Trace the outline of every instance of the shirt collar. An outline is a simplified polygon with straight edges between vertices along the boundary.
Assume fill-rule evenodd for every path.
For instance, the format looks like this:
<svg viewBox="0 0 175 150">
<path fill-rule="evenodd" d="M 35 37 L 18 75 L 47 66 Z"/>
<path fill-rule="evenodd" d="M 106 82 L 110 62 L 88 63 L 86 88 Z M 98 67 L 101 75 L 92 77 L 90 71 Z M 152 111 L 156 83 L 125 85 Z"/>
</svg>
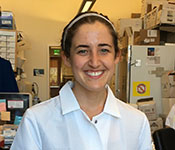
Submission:
<svg viewBox="0 0 175 150">
<path fill-rule="evenodd" d="M 62 87 L 62 88 L 59 93 L 60 95 L 60 99 L 61 103 L 62 113 L 63 115 L 79 109 L 80 109 L 80 107 L 77 101 L 75 96 L 74 95 L 72 90 L 73 84 L 73 82 L 69 81 Z"/>
<path fill-rule="evenodd" d="M 104 109 L 104 112 L 118 118 L 121 118 L 121 116 L 117 102 L 117 99 L 114 95 L 109 86 L 107 86 L 108 95 L 107 98 Z"/>
<path fill-rule="evenodd" d="M 69 113 L 73 111 L 80 110 L 80 107 L 78 101 L 77 101 L 75 96 L 72 90 L 73 84 L 73 82 L 72 81 L 68 81 L 62 88 L 60 91 L 60 96 L 62 112 L 63 115 Z M 107 98 L 104 109 L 103 113 L 104 112 L 113 116 L 119 118 L 121 117 L 119 109 L 117 104 L 117 100 L 110 88 L 111 87 L 107 86 L 108 95 Z"/>
</svg>

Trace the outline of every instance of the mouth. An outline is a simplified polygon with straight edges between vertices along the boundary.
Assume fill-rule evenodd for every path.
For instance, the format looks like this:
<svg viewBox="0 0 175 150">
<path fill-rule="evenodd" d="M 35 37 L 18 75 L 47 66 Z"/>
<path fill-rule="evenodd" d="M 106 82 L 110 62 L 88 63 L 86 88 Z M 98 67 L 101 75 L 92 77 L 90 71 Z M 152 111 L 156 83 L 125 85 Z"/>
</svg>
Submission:
<svg viewBox="0 0 175 150">
<path fill-rule="evenodd" d="M 91 77 L 94 78 L 100 78 L 104 72 L 105 71 L 86 71 L 86 74 Z"/>
</svg>

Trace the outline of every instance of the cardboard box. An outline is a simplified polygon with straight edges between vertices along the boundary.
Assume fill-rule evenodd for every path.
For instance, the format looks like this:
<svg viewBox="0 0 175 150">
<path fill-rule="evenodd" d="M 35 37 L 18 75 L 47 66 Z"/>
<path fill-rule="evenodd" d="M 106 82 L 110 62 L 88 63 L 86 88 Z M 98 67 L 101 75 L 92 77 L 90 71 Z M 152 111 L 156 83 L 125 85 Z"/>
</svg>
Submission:
<svg viewBox="0 0 175 150">
<path fill-rule="evenodd" d="M 175 23 L 175 10 L 161 9 L 159 11 L 158 9 L 156 21 L 156 25 L 161 24 L 169 24 L 174 25 Z"/>
<path fill-rule="evenodd" d="M 165 2 L 167 2 L 167 0 L 142 0 L 141 12 L 141 16 L 143 16 L 151 11 L 155 8 L 158 7 Z"/>
<path fill-rule="evenodd" d="M 160 31 L 158 30 L 149 30 L 143 29 L 141 30 L 139 31 L 141 32 L 135 32 L 134 35 L 134 45 L 159 45 L 160 43 Z"/>
<path fill-rule="evenodd" d="M 162 96 L 164 98 L 175 98 L 175 73 L 173 72 L 166 72 L 162 74 L 161 81 Z"/>
<path fill-rule="evenodd" d="M 124 35 L 125 28 L 130 27 L 131 27 L 133 32 L 136 31 L 140 31 L 141 28 L 142 30 L 142 19 L 140 18 L 122 18 L 117 21 L 116 29 L 120 38 L 121 37 Z"/>
<path fill-rule="evenodd" d="M 142 0 L 141 11 L 141 16 L 143 16 L 151 11 L 155 8 L 157 8 L 161 5 L 164 5 L 164 8 L 172 9 L 173 7 L 173 3 L 174 5 L 175 1 L 171 0 Z"/>
<path fill-rule="evenodd" d="M 140 18 L 141 17 L 141 13 L 131 13 L 131 18 Z"/>
<path fill-rule="evenodd" d="M 155 27 L 160 24 L 168 24 L 175 25 L 175 0 L 174 2 L 170 2 L 164 1 L 166 2 L 159 3 L 161 4 L 150 11 L 150 12 L 145 14 L 144 17 L 144 29 L 151 29 Z"/>
<path fill-rule="evenodd" d="M 151 130 L 151 133 L 155 133 L 153 132 L 159 129 L 163 128 L 163 122 L 162 118 L 158 117 L 160 118 L 158 118 L 155 120 L 149 121 Z"/>
<path fill-rule="evenodd" d="M 163 115 L 167 116 L 172 107 L 175 103 L 175 98 L 162 98 L 162 105 Z"/>
<path fill-rule="evenodd" d="M 175 1 L 164 1 L 163 3 L 159 5 L 159 9 L 166 9 L 171 10 L 175 10 Z"/>
<path fill-rule="evenodd" d="M 151 29 L 156 26 L 156 21 L 158 9 L 156 8 L 154 9 L 148 13 L 144 15 L 144 29 Z"/>
<path fill-rule="evenodd" d="M 150 98 L 146 99 L 141 100 L 143 101 L 139 101 L 137 102 L 138 108 L 138 109 L 145 113 L 149 121 L 150 120 L 156 120 L 156 105 L 155 101 L 154 101 Z"/>
<path fill-rule="evenodd" d="M 128 102 L 129 105 L 137 109 L 138 109 L 138 105 L 137 104 L 129 103 Z"/>
</svg>

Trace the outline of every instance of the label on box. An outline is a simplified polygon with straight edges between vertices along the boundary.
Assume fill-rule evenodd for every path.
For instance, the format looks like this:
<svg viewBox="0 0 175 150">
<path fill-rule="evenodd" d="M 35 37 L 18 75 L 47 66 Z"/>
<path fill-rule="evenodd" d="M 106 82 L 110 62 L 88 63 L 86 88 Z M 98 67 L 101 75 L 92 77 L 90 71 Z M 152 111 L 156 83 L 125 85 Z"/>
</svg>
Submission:
<svg viewBox="0 0 175 150">
<path fill-rule="evenodd" d="M 7 52 L 11 52 L 15 53 L 15 48 L 13 47 L 8 47 L 7 50 Z"/>
<path fill-rule="evenodd" d="M 156 106 L 154 101 L 146 101 L 142 102 L 137 102 L 138 106 L 138 109 L 144 112 L 146 115 L 149 121 L 150 120 L 155 120 L 156 118 Z"/>
<path fill-rule="evenodd" d="M 16 34 L 16 32 L 3 31 L 0 31 L 0 35 L 9 36 L 15 36 Z"/>
<path fill-rule="evenodd" d="M 1 36 L 0 34 L 0 41 L 6 41 L 6 36 Z"/>
<path fill-rule="evenodd" d="M 15 58 L 15 53 L 7 53 L 7 58 Z"/>
<path fill-rule="evenodd" d="M 0 52 L 0 57 L 5 58 L 6 58 L 6 53 L 4 53 Z"/>
<path fill-rule="evenodd" d="M 4 47 L 0 47 L 0 52 L 6 52 L 6 48 Z"/>
<path fill-rule="evenodd" d="M 15 47 L 15 42 L 9 42 L 8 40 L 7 45 L 7 47 Z"/>
<path fill-rule="evenodd" d="M 12 21 L 10 20 L 2 20 L 2 25 L 11 25 L 12 23 Z"/>
<path fill-rule="evenodd" d="M 157 30 L 147 30 L 147 37 L 157 37 Z"/>
<path fill-rule="evenodd" d="M 6 42 L 4 41 L 0 41 L 0 46 L 4 46 L 5 47 L 6 46 Z"/>
<path fill-rule="evenodd" d="M 14 43 L 15 39 L 15 36 L 7 36 L 7 41 L 13 41 Z"/>
<path fill-rule="evenodd" d="M 7 16 L 5 17 L 13 16 L 13 13 L 10 11 L 2 11 L 1 14 L 1 16 Z"/>
</svg>

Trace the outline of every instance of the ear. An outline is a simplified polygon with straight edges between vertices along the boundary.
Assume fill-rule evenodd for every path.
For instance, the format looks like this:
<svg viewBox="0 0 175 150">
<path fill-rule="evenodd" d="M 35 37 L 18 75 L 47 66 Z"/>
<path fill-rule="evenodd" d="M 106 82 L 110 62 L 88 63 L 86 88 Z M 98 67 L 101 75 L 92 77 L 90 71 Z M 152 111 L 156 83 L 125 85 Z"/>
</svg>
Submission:
<svg viewBox="0 0 175 150">
<path fill-rule="evenodd" d="M 119 60 L 120 62 L 121 55 L 121 51 L 119 49 L 117 55 L 115 59 L 115 64 L 118 64 Z"/>
<path fill-rule="evenodd" d="M 61 57 L 65 65 L 65 66 L 70 67 L 71 67 L 71 65 L 70 58 L 66 57 L 64 51 L 61 51 Z"/>
</svg>

